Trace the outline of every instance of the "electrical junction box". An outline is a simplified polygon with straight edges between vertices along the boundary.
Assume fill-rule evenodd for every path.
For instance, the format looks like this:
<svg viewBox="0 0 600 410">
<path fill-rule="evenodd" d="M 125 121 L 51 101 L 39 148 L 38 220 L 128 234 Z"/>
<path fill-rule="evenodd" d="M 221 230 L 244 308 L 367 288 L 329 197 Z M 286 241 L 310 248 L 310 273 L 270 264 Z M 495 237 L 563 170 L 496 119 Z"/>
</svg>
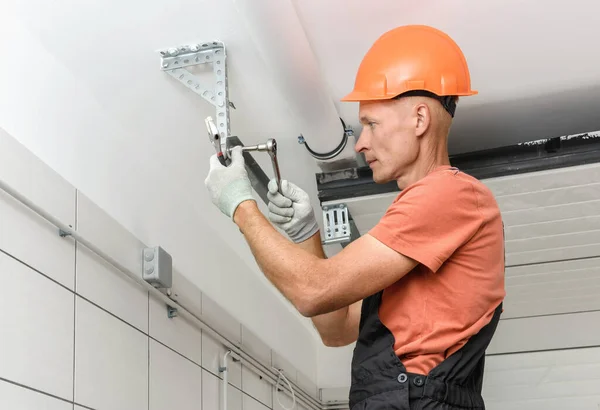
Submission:
<svg viewBox="0 0 600 410">
<path fill-rule="evenodd" d="M 143 250 L 143 267 L 142 278 L 157 288 L 172 288 L 172 256 L 159 246 L 156 247 L 148 247 Z"/>
</svg>

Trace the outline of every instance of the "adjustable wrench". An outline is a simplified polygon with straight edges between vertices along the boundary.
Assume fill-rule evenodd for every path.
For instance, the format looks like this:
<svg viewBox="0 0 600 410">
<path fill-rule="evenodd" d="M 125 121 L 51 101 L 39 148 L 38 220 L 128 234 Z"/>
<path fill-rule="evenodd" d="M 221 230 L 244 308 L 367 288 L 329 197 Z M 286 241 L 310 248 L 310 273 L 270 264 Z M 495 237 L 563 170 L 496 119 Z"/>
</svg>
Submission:
<svg viewBox="0 0 600 410">
<path fill-rule="evenodd" d="M 227 167 L 231 161 L 231 150 L 233 147 L 229 146 L 228 141 L 221 141 L 216 125 L 211 117 L 207 117 L 205 121 L 209 136 L 209 140 L 213 144 L 220 162 Z M 271 138 L 265 143 L 252 146 L 242 146 L 242 152 L 250 152 L 255 151 L 268 153 L 271 159 L 272 165 L 276 180 L 278 189 L 281 193 L 281 176 L 277 156 L 277 144 L 275 139 Z"/>
</svg>

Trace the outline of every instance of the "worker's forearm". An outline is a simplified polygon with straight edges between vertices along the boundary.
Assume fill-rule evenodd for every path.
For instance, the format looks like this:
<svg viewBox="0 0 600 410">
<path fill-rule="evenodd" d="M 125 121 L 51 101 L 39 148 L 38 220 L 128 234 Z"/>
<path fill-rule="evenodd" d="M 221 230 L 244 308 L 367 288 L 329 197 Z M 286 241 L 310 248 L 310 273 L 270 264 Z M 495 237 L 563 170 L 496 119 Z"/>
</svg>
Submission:
<svg viewBox="0 0 600 410">
<path fill-rule="evenodd" d="M 311 316 L 312 301 L 320 297 L 319 292 L 326 289 L 326 284 L 320 278 L 320 267 L 319 263 L 324 257 L 315 256 L 320 252 L 315 243 L 309 242 L 301 246 L 297 246 L 281 235 L 262 214 L 254 201 L 247 201 L 240 204 L 235 213 L 234 220 L 244 235 L 249 246 L 259 266 L 265 275 L 284 296 L 305 316 Z M 315 240 L 313 236 L 310 240 Z"/>
<path fill-rule="evenodd" d="M 348 330 L 347 328 L 349 307 L 345 307 L 336 311 L 325 314 L 312 317 L 311 320 L 319 333 L 324 343 L 329 346 L 337 346 L 346 344 Z M 298 243 L 298 246 L 310 253 L 322 259 L 326 258 L 322 245 L 320 235 L 317 234 L 305 241 Z"/>
</svg>

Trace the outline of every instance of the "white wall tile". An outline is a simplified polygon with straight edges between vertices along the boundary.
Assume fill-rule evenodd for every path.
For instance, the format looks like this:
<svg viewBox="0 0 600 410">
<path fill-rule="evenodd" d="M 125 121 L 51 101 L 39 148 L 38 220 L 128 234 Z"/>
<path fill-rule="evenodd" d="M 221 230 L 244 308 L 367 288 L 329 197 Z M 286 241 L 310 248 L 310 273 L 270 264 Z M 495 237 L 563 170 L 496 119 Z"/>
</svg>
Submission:
<svg viewBox="0 0 600 410">
<path fill-rule="evenodd" d="M 0 189 L 0 249 L 29 265 L 72 290 L 74 286 L 75 270 L 75 249 L 73 240 L 69 237 L 61 238 L 58 229 L 33 212 L 27 209 Z"/>
<path fill-rule="evenodd" d="M 0 280 L 5 290 L 0 298 L 0 365 L 0 377 L 67 399 L 72 400 L 73 381 L 74 295 L 66 289 L 3 253 L 0 253 Z"/>
<path fill-rule="evenodd" d="M 83 405 L 101 409 L 120 410 L 148 410 L 148 337 L 137 330 L 86 301 L 78 297 L 76 301 L 75 385 L 75 401 Z"/>
<path fill-rule="evenodd" d="M 77 293 L 93 302 L 132 325 L 144 332 L 148 332 L 148 292 L 132 280 L 121 273 L 97 255 L 82 245 L 77 245 L 76 269 L 77 277 L 76 285 Z"/>
<path fill-rule="evenodd" d="M 181 317 L 168 318 L 166 305 L 162 301 L 150 296 L 150 330 L 149 335 L 198 364 L 202 365 L 202 331 L 185 318 Z"/>
<path fill-rule="evenodd" d="M 157 342 L 150 339 L 150 378 L 149 382 L 150 390 L 150 410 L 201 410 L 202 402 L 202 368 Z"/>
<path fill-rule="evenodd" d="M 245 366 L 242 366 L 242 391 L 257 400 L 270 407 L 272 407 L 272 385 L 257 374 Z"/>
<path fill-rule="evenodd" d="M 223 384 L 221 380 L 206 370 L 203 370 L 202 379 L 202 410 L 217 410 L 222 409 L 222 392 Z M 229 384 L 228 383 L 227 394 L 227 410 L 242 410 L 242 392 L 236 388 Z"/>
<path fill-rule="evenodd" d="M 205 295 L 202 296 L 202 317 L 209 325 L 231 341 L 232 342 L 237 344 L 241 343 L 241 324 L 226 311 L 211 299 Z"/>
<path fill-rule="evenodd" d="M 264 410 L 271 409 L 271 407 L 268 407 L 264 405 L 264 404 L 245 394 L 243 396 L 243 410 Z"/>
<path fill-rule="evenodd" d="M 100 249 L 127 268 L 141 276 L 142 268 L 142 252 L 144 245 L 132 234 L 128 231 L 113 218 L 84 195 L 80 192 L 77 192 L 77 228 L 78 232 Z"/>
<path fill-rule="evenodd" d="M 8 410 L 73 410 L 73 405 L 67 402 L 21 387 L 0 380 L 0 408 Z"/>
<path fill-rule="evenodd" d="M 222 344 L 216 341 L 210 336 L 206 332 L 202 332 L 202 367 L 208 370 L 218 377 L 221 377 L 221 373 L 219 372 L 219 368 L 223 361 L 223 357 L 227 350 Z M 228 357 L 228 382 L 241 389 L 241 380 L 242 376 L 241 369 L 241 363 L 234 361 L 230 354 Z"/>
<path fill-rule="evenodd" d="M 242 333 L 242 341 L 241 346 L 247 353 L 264 362 L 265 365 L 270 366 L 272 360 L 270 347 L 251 331 L 242 325 L 241 329 Z"/>
</svg>

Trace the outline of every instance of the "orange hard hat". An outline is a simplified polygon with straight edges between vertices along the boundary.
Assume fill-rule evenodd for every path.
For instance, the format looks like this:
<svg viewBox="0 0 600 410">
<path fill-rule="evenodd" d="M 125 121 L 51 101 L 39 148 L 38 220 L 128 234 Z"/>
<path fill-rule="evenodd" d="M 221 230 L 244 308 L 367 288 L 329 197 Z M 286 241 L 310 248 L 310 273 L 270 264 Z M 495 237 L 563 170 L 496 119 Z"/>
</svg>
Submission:
<svg viewBox="0 0 600 410">
<path fill-rule="evenodd" d="M 385 33 L 375 41 L 362 60 L 357 73 L 353 91 L 340 100 L 343 101 L 367 101 L 393 99 L 405 93 L 425 95 L 432 95 L 438 97 L 453 97 L 474 95 L 478 92 L 471 89 L 470 75 L 466 60 L 459 46 L 445 33 L 432 27 L 421 25 L 408 25 L 395 28 Z"/>
</svg>

